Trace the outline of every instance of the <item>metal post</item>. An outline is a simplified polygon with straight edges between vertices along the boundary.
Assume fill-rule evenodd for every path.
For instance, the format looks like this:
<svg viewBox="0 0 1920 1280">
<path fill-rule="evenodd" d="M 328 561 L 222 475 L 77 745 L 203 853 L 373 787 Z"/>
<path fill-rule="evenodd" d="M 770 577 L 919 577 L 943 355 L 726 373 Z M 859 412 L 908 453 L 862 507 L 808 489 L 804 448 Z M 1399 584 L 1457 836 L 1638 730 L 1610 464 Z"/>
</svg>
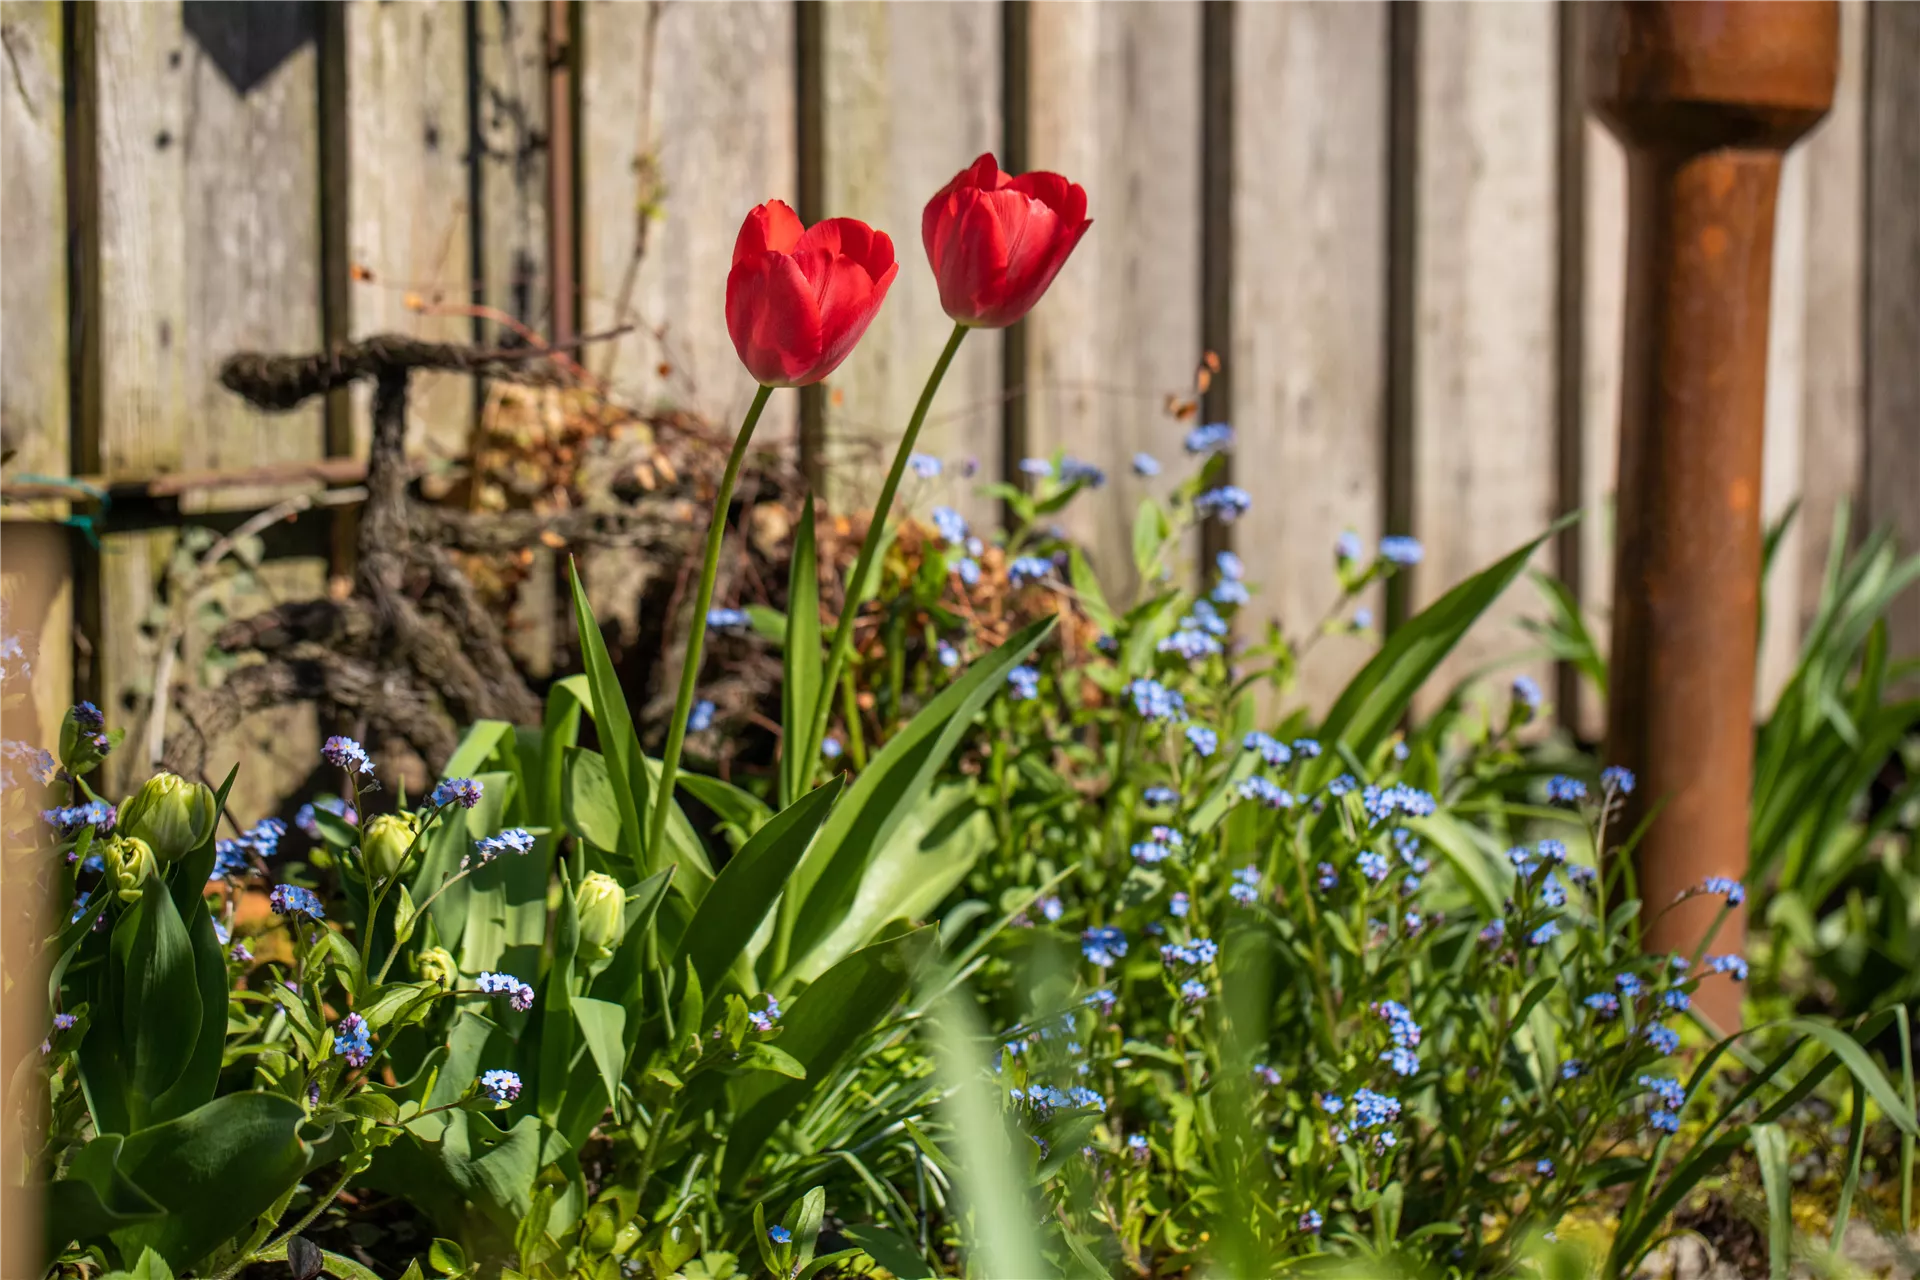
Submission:
<svg viewBox="0 0 1920 1280">
<path fill-rule="evenodd" d="M 1837 73 L 1838 13 L 1834 0 L 1780 2 L 1625 0 L 1595 9 L 1588 44 L 1591 105 L 1628 149 L 1629 241 L 1608 753 L 1640 778 L 1624 828 L 1656 815 L 1634 857 L 1650 951 L 1691 953 L 1711 923 L 1720 901 L 1701 897 L 1668 912 L 1674 897 L 1712 874 L 1742 879 L 1747 867 L 1752 724 L 1762 540 L 1760 504 L 1768 324 L 1775 206 L 1783 155 L 1830 107 Z M 1727 980 L 1703 983 L 1699 1007 L 1729 1030 L 1739 1023 L 1739 993 Z M 1714 952 L 1739 952 L 1745 944 L 1745 914 L 1735 910 L 1714 938 Z"/>
</svg>

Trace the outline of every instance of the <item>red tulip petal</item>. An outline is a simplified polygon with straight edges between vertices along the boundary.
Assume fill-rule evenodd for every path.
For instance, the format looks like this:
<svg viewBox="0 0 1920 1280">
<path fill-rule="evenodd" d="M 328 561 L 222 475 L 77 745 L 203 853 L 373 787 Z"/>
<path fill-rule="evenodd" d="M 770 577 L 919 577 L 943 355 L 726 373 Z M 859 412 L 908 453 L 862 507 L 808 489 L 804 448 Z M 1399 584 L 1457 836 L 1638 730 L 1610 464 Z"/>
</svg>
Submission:
<svg viewBox="0 0 1920 1280">
<path fill-rule="evenodd" d="M 845 359 L 864 332 L 874 312 L 869 306 L 874 292 L 874 282 L 862 265 L 843 255 L 831 259 L 814 282 L 821 320 L 822 350 L 817 366 L 818 375 L 823 377 Z"/>
<path fill-rule="evenodd" d="M 794 259 L 778 252 L 767 252 L 738 261 L 728 278 L 726 307 L 727 326 L 741 360 L 755 379 L 766 385 L 801 385 L 797 380 L 818 363 L 822 347 L 822 326 L 813 286 Z"/>
<path fill-rule="evenodd" d="M 824 220 L 808 230 L 792 250 L 796 256 L 811 250 L 823 250 L 851 258 L 865 268 L 869 276 L 876 278 L 894 263 L 893 246 L 889 236 L 856 219 L 841 218 Z"/>
<path fill-rule="evenodd" d="M 803 225 L 797 214 L 783 201 L 770 200 L 750 211 L 744 220 L 737 238 L 732 263 L 736 266 L 749 256 L 770 251 L 780 253 L 790 252 L 803 235 Z"/>
<path fill-rule="evenodd" d="M 1058 215 L 1043 200 L 1012 189 L 983 194 L 982 200 L 991 203 L 1005 238 L 1004 291 L 1010 295 L 1024 292 L 1026 282 L 1043 270 L 1055 249 L 1055 240 L 1063 230 Z"/>
<path fill-rule="evenodd" d="M 1007 244 L 992 195 L 974 190 L 962 190 L 953 194 L 955 215 L 941 221 L 931 255 L 944 310 L 957 319 L 976 320 L 995 300 L 1006 273 Z"/>
</svg>

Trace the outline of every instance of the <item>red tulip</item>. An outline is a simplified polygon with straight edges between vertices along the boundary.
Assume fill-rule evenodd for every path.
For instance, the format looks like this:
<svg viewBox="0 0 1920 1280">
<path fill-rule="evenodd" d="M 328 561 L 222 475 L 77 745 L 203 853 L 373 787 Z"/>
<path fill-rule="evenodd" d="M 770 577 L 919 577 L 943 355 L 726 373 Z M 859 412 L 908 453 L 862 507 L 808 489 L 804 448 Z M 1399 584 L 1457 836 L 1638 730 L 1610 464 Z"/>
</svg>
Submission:
<svg viewBox="0 0 1920 1280">
<path fill-rule="evenodd" d="M 923 212 L 923 240 L 938 284 L 943 307 L 954 320 L 973 327 L 1000 328 L 1017 322 L 1036 304 L 1092 222 L 1086 218 L 1085 189 L 1052 172 L 1031 172 L 1015 178 L 1001 171 L 990 152 L 961 173 L 930 201 Z"/>
<path fill-rule="evenodd" d="M 891 237 L 851 218 L 828 219 L 805 229 L 792 208 L 774 199 L 750 211 L 740 231 L 727 284 L 725 320 L 738 354 L 752 376 L 763 385 L 795 387 L 816 384 L 834 371 L 850 353 L 878 311 L 898 270 Z"/>
</svg>

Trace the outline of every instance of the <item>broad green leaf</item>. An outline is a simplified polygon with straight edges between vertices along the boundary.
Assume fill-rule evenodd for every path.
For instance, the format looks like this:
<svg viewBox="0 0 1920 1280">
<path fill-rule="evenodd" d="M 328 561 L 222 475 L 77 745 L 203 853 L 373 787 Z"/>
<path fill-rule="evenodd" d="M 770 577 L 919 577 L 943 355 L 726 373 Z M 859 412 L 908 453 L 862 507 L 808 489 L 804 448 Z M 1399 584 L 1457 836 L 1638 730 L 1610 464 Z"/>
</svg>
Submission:
<svg viewBox="0 0 1920 1280">
<path fill-rule="evenodd" d="M 1069 579 L 1089 620 L 1104 633 L 1111 635 L 1117 631 L 1117 620 L 1102 591 L 1100 584 L 1080 547 L 1074 545 L 1069 552 Z"/>
<path fill-rule="evenodd" d="M 836 928 L 850 910 L 871 861 L 905 817 L 923 802 L 936 776 L 981 709 L 1004 687 L 1008 672 L 1026 660 L 1052 630 L 1054 618 L 1032 622 L 992 652 L 975 661 L 963 676 L 940 693 L 874 756 L 842 803 L 836 807 L 789 887 L 794 928 L 788 955 L 802 956 Z"/>
<path fill-rule="evenodd" d="M 616 851 L 630 861 L 639 877 L 660 869 L 658 855 L 642 849 L 648 814 L 648 778 L 638 766 L 640 747 L 622 691 L 576 567 L 570 563 L 570 577 L 586 681 L 590 694 L 586 701 L 593 716 L 610 779 L 620 781 L 613 789 L 620 816 L 620 841 Z"/>
<path fill-rule="evenodd" d="M 1318 736 L 1329 747 L 1342 742 L 1359 757 L 1366 760 L 1406 713 L 1414 695 L 1477 619 L 1517 578 L 1538 548 L 1562 526 L 1558 521 L 1553 528 L 1485 570 L 1465 580 L 1391 634 L 1383 648 L 1352 679 L 1328 713 Z M 1329 749 L 1303 771 L 1302 789 L 1315 792 L 1345 766 L 1339 752 Z"/>
<path fill-rule="evenodd" d="M 185 1070 L 196 1046 L 204 1017 L 191 944 L 172 896 L 151 881 L 139 902 L 115 925 L 113 943 L 123 984 L 121 1036 L 130 1056 L 130 1083 L 136 1116 L 143 1115 L 149 1102 L 165 1092 Z"/>
<path fill-rule="evenodd" d="M 162 1256 L 150 1248 L 143 1248 L 129 1271 L 111 1273 L 105 1280 L 175 1280 L 175 1273 Z"/>
<path fill-rule="evenodd" d="M 1142 500 L 1136 512 L 1132 527 L 1131 543 L 1134 565 L 1137 573 L 1142 580 L 1150 580 L 1159 557 L 1161 548 L 1170 532 L 1168 521 L 1158 503 L 1149 498 Z"/>
<path fill-rule="evenodd" d="M 813 762 L 803 759 L 804 750 L 795 746 L 809 734 L 823 676 L 823 659 L 820 630 L 814 499 L 809 493 L 791 545 L 788 605 L 783 651 L 782 716 L 781 803 L 790 805 L 806 787 Z"/>
<path fill-rule="evenodd" d="M 463 971 L 474 972 L 493 970 L 520 973 L 536 973 L 545 936 L 551 841 L 525 854 L 505 855 L 475 869 L 464 883 L 469 888 L 460 954 Z M 513 774 L 489 773 L 476 776 L 484 788 L 481 802 L 468 812 L 451 814 L 452 825 L 461 831 L 461 856 L 471 852 L 474 841 L 498 831 L 514 787 Z"/>
<path fill-rule="evenodd" d="M 125 1139 L 118 1166 L 168 1212 L 165 1218 L 115 1231 L 112 1239 L 123 1255 L 131 1256 L 150 1246 L 176 1268 L 186 1268 L 247 1226 L 306 1171 L 306 1151 L 296 1133 L 305 1116 L 299 1104 L 273 1094 L 245 1092 L 223 1096 L 181 1118 L 139 1131 Z"/>
<path fill-rule="evenodd" d="M 326 1250 L 318 1250 L 323 1266 L 322 1274 L 340 1280 L 382 1280 L 378 1274 L 357 1262 L 342 1255 Z M 287 1245 L 283 1242 L 263 1248 L 251 1256 L 258 1263 L 284 1263 L 287 1259 Z M 408 1271 L 402 1275 L 401 1280 L 420 1280 L 419 1264 L 417 1258 L 410 1263 Z"/>
<path fill-rule="evenodd" d="M 513 724 L 502 720 L 479 720 L 470 727 L 441 770 L 442 777 L 466 777 L 481 772 L 499 748 L 503 740 L 511 739 Z"/>
<path fill-rule="evenodd" d="M 790 1080 L 767 1073 L 754 1073 L 736 1082 L 736 1118 L 727 1143 L 721 1181 L 734 1187 L 753 1164 L 766 1140 L 853 1051 L 892 1010 L 934 943 L 934 930 L 924 927 L 854 952 L 801 993 L 786 1012 L 778 1045 L 807 1071 L 805 1080 Z"/>
<path fill-rule="evenodd" d="M 750 1069 L 767 1071 L 796 1080 L 804 1080 L 807 1076 L 805 1067 L 789 1053 L 774 1044 L 756 1041 L 746 1046 L 742 1052 L 741 1063 Z"/>
<path fill-rule="evenodd" d="M 563 1101 L 575 1051 L 574 1036 L 576 1024 L 571 1011 L 579 937 L 578 903 L 569 877 L 563 872 L 560 877 L 560 900 L 556 914 L 552 959 L 543 982 L 538 1016 L 539 1030 L 536 1102 L 538 1112 L 550 1127 L 556 1123 Z"/>
<path fill-rule="evenodd" d="M 784 983 L 811 981 L 869 940 L 889 921 L 900 919 L 920 920 L 930 914 L 967 875 L 976 861 L 996 840 L 991 819 L 965 784 L 945 784 L 934 789 L 897 825 L 865 870 L 850 908 L 835 928 L 777 977 Z"/>
<path fill-rule="evenodd" d="M 1044 1261 L 1040 1211 L 1027 1194 L 1028 1170 L 1015 1150 L 1000 1103 L 979 1070 L 980 1047 L 987 1037 L 968 996 L 951 997 L 928 1016 L 953 1134 L 951 1153 L 956 1161 L 955 1192 L 973 1213 L 969 1268 L 987 1276 L 1018 1276 L 1035 1280 L 1059 1274 Z"/>
<path fill-rule="evenodd" d="M 562 813 L 567 828 L 575 835 L 610 853 L 618 849 L 623 819 L 615 790 L 609 778 L 607 762 L 600 753 L 576 746 L 563 747 L 562 784 Z"/>
<path fill-rule="evenodd" d="M 225 1013 L 229 991 L 226 948 L 221 945 L 205 903 L 195 903 L 188 927 L 198 1001 L 203 1014 L 196 1044 L 184 1070 L 169 1088 L 152 1103 L 147 1123 L 159 1123 L 181 1117 L 212 1100 L 217 1090 L 228 1028 Z"/>
<path fill-rule="evenodd" d="M 1791 1261 L 1791 1249 L 1794 1230 L 1792 1214 L 1792 1192 L 1788 1144 L 1784 1131 L 1776 1124 L 1755 1124 L 1748 1127 L 1760 1172 L 1768 1209 L 1769 1269 L 1770 1280 L 1787 1280 Z"/>
<path fill-rule="evenodd" d="M 1835 1055 L 1869 1093 L 1886 1118 L 1907 1134 L 1920 1134 L 1920 1120 L 1910 1107 L 1904 1106 L 1898 1093 L 1868 1053 L 1854 1037 L 1829 1023 L 1807 1018 L 1793 1018 L 1778 1024 L 1817 1040 Z"/>
<path fill-rule="evenodd" d="M 938 1273 L 921 1255 L 914 1244 L 893 1232 L 875 1225 L 848 1226 L 842 1233 L 899 1280 L 934 1280 Z"/>
<path fill-rule="evenodd" d="M 843 781 L 838 775 L 771 818 L 725 866 L 696 911 L 672 964 L 676 972 L 691 960 L 706 990 L 715 991 L 787 884 L 842 789 Z"/>
<path fill-rule="evenodd" d="M 774 811 L 762 800 L 734 784 L 719 778 L 682 772 L 678 777 L 678 785 L 710 809 L 724 822 L 732 825 L 749 838 L 772 818 Z"/>
<path fill-rule="evenodd" d="M 572 1002 L 572 1010 L 582 1036 L 607 1091 L 608 1105 L 614 1105 L 619 1097 L 619 1081 L 625 1069 L 624 1033 L 627 1010 L 619 1005 L 586 997 L 575 996 Z"/>
<path fill-rule="evenodd" d="M 1483 918 L 1499 918 L 1513 881 L 1512 868 L 1486 848 L 1484 832 L 1443 811 L 1423 819 L 1407 819 L 1402 825 L 1429 842 L 1446 859 Z"/>
<path fill-rule="evenodd" d="M 825 1189 L 817 1186 L 808 1191 L 790 1212 L 789 1217 L 793 1222 L 793 1243 L 798 1263 L 803 1267 L 812 1261 L 825 1216 Z"/>
<path fill-rule="evenodd" d="M 112 1231 L 164 1216 L 165 1208 L 123 1174 L 117 1164 L 124 1139 L 119 1135 L 104 1135 L 94 1138 L 71 1160 L 66 1175 L 43 1188 L 47 1256 L 55 1256 L 73 1242 L 83 1242 L 106 1236 Z"/>
<path fill-rule="evenodd" d="M 217 821 L 200 846 L 187 854 L 176 863 L 168 879 L 169 887 L 178 917 L 183 923 L 191 920 L 194 909 L 200 905 L 215 862 L 219 825 Z M 215 813 L 224 813 L 227 800 L 238 773 L 237 762 L 230 770 L 224 781 L 215 791 Z"/>
</svg>

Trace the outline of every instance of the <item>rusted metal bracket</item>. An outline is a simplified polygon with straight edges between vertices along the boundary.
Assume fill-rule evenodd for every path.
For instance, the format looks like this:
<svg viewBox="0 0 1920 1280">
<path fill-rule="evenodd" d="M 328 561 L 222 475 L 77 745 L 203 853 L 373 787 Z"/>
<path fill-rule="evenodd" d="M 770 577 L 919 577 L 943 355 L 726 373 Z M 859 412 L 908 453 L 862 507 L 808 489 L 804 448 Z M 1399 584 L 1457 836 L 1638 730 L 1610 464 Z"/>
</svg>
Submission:
<svg viewBox="0 0 1920 1280">
<path fill-rule="evenodd" d="M 1640 775 L 1627 822 L 1658 812 L 1634 856 L 1650 951 L 1692 953 L 1712 923 L 1722 899 L 1702 896 L 1667 911 L 1675 897 L 1713 874 L 1741 880 L 1747 869 L 1755 671 L 1762 542 L 1760 500 L 1775 204 L 1784 154 L 1831 106 L 1838 65 L 1838 9 L 1834 0 L 1630 2 L 1601 4 L 1589 17 L 1589 104 L 1623 142 L 1629 155 L 1629 253 L 1608 741 L 1609 758 Z M 1739 993 L 1723 978 L 1703 984 L 1699 1007 L 1723 1028 L 1739 1024 Z M 1745 915 L 1736 909 L 1720 928 L 1712 950 L 1737 953 L 1744 945 Z"/>
</svg>

